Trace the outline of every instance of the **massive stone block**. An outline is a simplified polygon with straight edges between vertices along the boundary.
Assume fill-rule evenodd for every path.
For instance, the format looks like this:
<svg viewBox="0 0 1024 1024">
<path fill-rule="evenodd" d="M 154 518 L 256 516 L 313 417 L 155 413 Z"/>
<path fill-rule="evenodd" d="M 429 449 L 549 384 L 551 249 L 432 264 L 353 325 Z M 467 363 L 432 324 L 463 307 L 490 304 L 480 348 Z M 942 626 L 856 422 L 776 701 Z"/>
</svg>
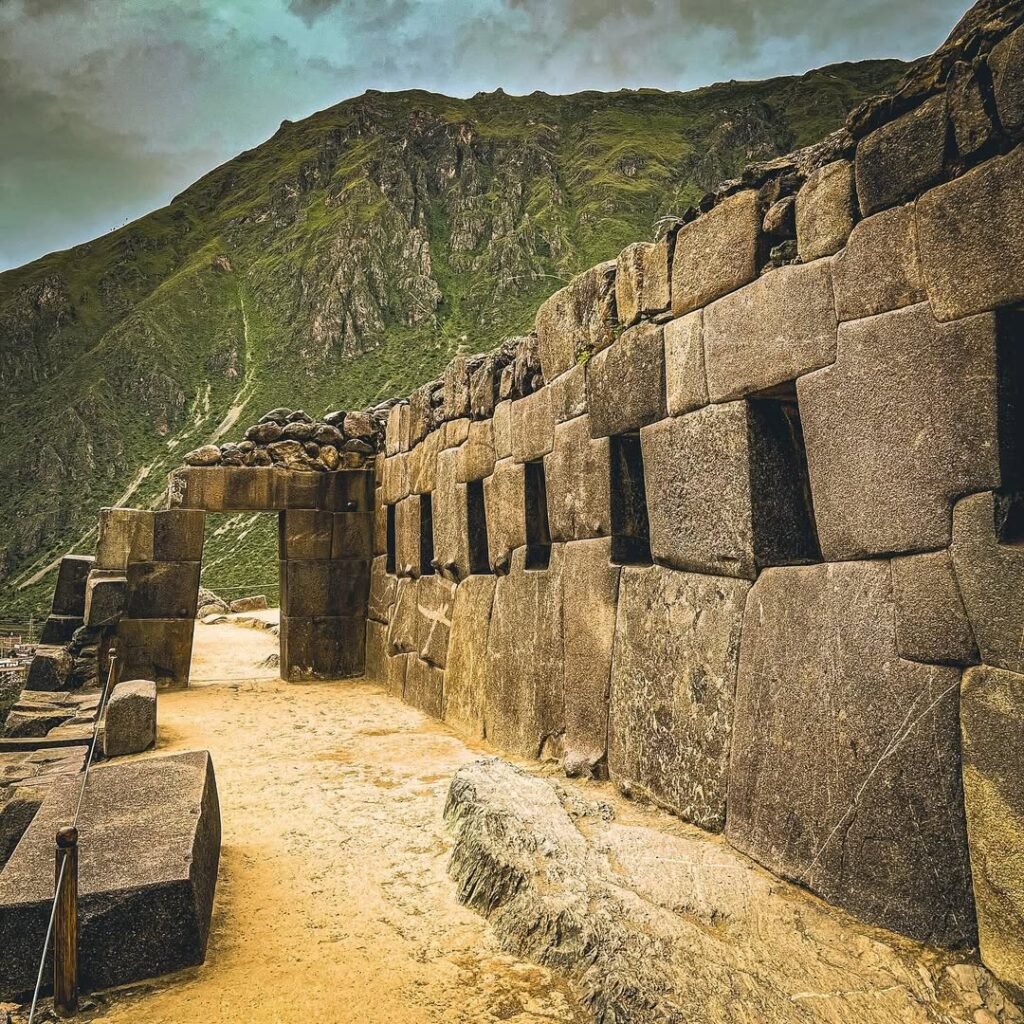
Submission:
<svg viewBox="0 0 1024 1024">
<path fill-rule="evenodd" d="M 959 588 L 983 662 L 1018 673 L 1024 671 L 1024 547 L 1021 543 L 1020 519 L 1012 516 L 1013 504 L 988 492 L 972 495 L 957 502 L 953 512 L 953 535 L 951 554 Z"/>
<path fill-rule="evenodd" d="M 390 505 L 396 504 L 410 493 L 408 466 L 409 454 L 399 454 L 386 459 L 384 464 L 380 489 L 381 497 L 384 503 Z"/>
<path fill-rule="evenodd" d="M 280 562 L 281 616 L 296 617 L 357 617 L 366 615 L 370 581 L 370 560 L 318 561 L 290 560 Z"/>
<path fill-rule="evenodd" d="M 154 744 L 156 739 L 157 717 L 157 696 L 156 685 L 153 681 L 134 680 L 117 683 L 104 710 L 103 753 L 108 758 L 142 752 Z"/>
<path fill-rule="evenodd" d="M 373 556 L 373 513 L 368 511 L 338 512 L 332 514 L 332 527 L 330 557 L 334 559 L 347 560 L 370 560 Z"/>
<path fill-rule="evenodd" d="M 75 631 L 84 624 L 84 617 L 80 616 L 54 615 L 50 614 L 44 622 L 39 637 L 39 644 L 44 645 L 62 645 L 70 641 Z"/>
<path fill-rule="evenodd" d="M 79 964 L 81 989 L 87 991 L 121 985 L 204 962 L 217 877 L 221 832 L 219 807 L 212 763 L 206 750 L 99 766 L 89 776 L 89 794 L 82 807 L 79 829 L 83 837 L 79 865 Z M 6 939 L 0 946 L 0 998 L 23 998 L 32 991 L 52 903 L 54 883 L 54 834 L 74 818 L 81 778 L 71 775 L 54 782 L 0 877 L 0 930 Z M 43 977 L 53 977 L 49 965 Z"/>
<path fill-rule="evenodd" d="M 493 434 L 496 460 L 508 458 L 512 456 L 511 408 L 513 403 L 509 400 L 499 402 L 495 409 L 493 420 Z"/>
<path fill-rule="evenodd" d="M 948 324 L 936 323 L 926 303 L 874 317 L 843 324 L 839 331 L 839 350 L 836 364 L 798 380 L 798 392 L 819 537 L 825 559 L 836 560 L 948 546 L 952 503 L 959 494 L 1000 486 L 1000 392 L 998 358 L 999 336 L 1007 324 L 988 314 Z"/>
<path fill-rule="evenodd" d="M 638 790 L 692 823 L 719 832 L 725 821 L 726 791 L 733 712 L 733 701 L 744 599 L 751 585 L 745 581 L 684 573 L 658 566 L 621 569 L 611 679 L 609 766 L 612 778 L 623 790 Z"/>
<path fill-rule="evenodd" d="M 394 604 L 391 612 L 388 636 L 388 653 L 392 655 L 419 652 L 419 638 L 418 580 L 406 578 L 397 580 L 395 588 Z"/>
<path fill-rule="evenodd" d="M 665 419 L 641 431 L 651 550 L 654 560 L 680 569 L 753 579 L 762 567 L 814 560 L 819 556 L 808 495 L 802 448 L 792 404 L 772 401 L 741 401 L 710 406 L 685 416 Z"/>
<path fill-rule="evenodd" d="M 954 181 L 931 190 L 919 199 L 916 210 L 920 252 L 929 301 L 938 320 L 950 320 L 1024 301 L 1024 195 L 1018 185 L 1024 175 L 1024 146 L 1019 146 L 1008 155 L 990 160 Z"/>
<path fill-rule="evenodd" d="M 135 619 L 155 619 L 194 618 L 196 613 L 200 576 L 200 562 L 138 562 L 129 564 L 126 571 L 128 594 L 126 616 Z"/>
<path fill-rule="evenodd" d="M 545 458 L 546 490 L 550 536 L 552 541 L 578 540 L 609 535 L 611 530 L 610 443 L 608 438 L 591 439 L 590 416 L 581 416 L 555 427 L 554 451 Z"/>
<path fill-rule="evenodd" d="M 73 661 L 64 646 L 46 645 L 40 644 L 36 649 L 28 670 L 25 686 L 26 690 L 50 692 L 60 691 L 67 688 L 73 667 Z"/>
<path fill-rule="evenodd" d="M 152 561 L 201 561 L 205 536 L 205 515 L 202 510 L 184 509 L 166 509 L 153 512 L 152 537 Z M 138 560 L 147 560 L 144 556 Z"/>
<path fill-rule="evenodd" d="M 421 659 L 442 669 L 446 666 L 452 617 L 452 609 L 456 588 L 454 583 L 438 575 L 422 576 L 417 589 L 417 617 L 416 630 L 418 655 Z"/>
<path fill-rule="evenodd" d="M 301 559 L 308 560 L 329 559 L 331 554 L 333 531 L 333 517 L 331 513 L 312 510 L 287 510 L 280 513 L 278 519 L 278 548 L 281 559 Z"/>
<path fill-rule="evenodd" d="M 1020 836 L 1024 833 L 1024 747 L 1020 742 L 1024 726 L 1024 676 L 981 665 L 964 673 L 961 694 L 961 719 L 964 793 L 981 959 L 990 970 L 1019 992 L 1024 991 L 1024 861 L 1021 856 Z"/>
<path fill-rule="evenodd" d="M 438 569 L 450 578 L 457 580 L 465 578 L 470 573 L 470 557 L 468 519 L 467 485 L 458 481 L 458 476 L 461 453 L 458 449 L 447 449 L 440 453 L 437 462 L 437 484 L 433 497 L 432 509 L 435 562 Z"/>
<path fill-rule="evenodd" d="M 611 564 L 611 540 L 603 539 L 570 542 L 562 548 L 562 570 L 563 590 L 568 599 L 563 601 L 565 739 L 564 765 L 567 775 L 603 776 L 607 770 L 608 713 L 613 641 L 615 635 L 616 613 L 621 567 Z"/>
<path fill-rule="evenodd" d="M 483 479 L 493 472 L 495 460 L 493 425 L 491 420 L 474 421 L 470 426 L 467 439 L 461 450 L 461 458 L 457 470 L 457 482 L 464 483 Z"/>
<path fill-rule="evenodd" d="M 126 612 L 128 596 L 128 583 L 126 575 L 115 571 L 103 570 L 93 570 L 89 575 L 86 586 L 86 598 L 84 623 L 92 627 L 108 626 L 115 625 L 119 618 Z"/>
<path fill-rule="evenodd" d="M 66 555 L 60 560 L 50 614 L 61 616 L 73 616 L 80 617 L 84 616 L 86 582 L 89 574 L 95 565 L 95 560 L 92 556 L 80 555 Z"/>
<path fill-rule="evenodd" d="M 897 650 L 900 656 L 914 661 L 964 665 L 977 663 L 978 651 L 963 603 L 948 551 L 942 550 L 893 559 L 892 565 L 896 619 Z"/>
<path fill-rule="evenodd" d="M 387 638 L 388 628 L 384 623 L 367 618 L 364 663 L 364 673 L 367 680 L 386 685 L 388 676 L 388 642 Z"/>
<path fill-rule="evenodd" d="M 117 626 L 119 677 L 123 679 L 147 679 L 155 681 L 159 685 L 177 687 L 187 686 L 191 659 L 194 624 L 194 618 L 152 619 L 134 619 L 122 617 Z"/>
<path fill-rule="evenodd" d="M 986 98 L 986 90 L 979 75 L 980 68 L 966 61 L 958 61 L 951 69 L 947 83 L 947 105 L 956 151 L 962 159 L 970 159 L 992 145 L 997 135 L 991 112 L 992 105 Z"/>
<path fill-rule="evenodd" d="M 396 573 L 400 576 L 419 576 L 421 571 L 421 496 L 414 493 L 396 504 L 395 513 L 395 535 Z"/>
<path fill-rule="evenodd" d="M 282 614 L 280 628 L 281 650 L 281 677 L 289 681 L 346 678 L 363 674 L 365 666 L 365 614 L 354 616 L 308 616 L 288 615 Z"/>
<path fill-rule="evenodd" d="M 722 402 L 772 388 L 828 364 L 835 360 L 837 322 L 829 260 L 777 269 L 704 309 L 704 343 L 709 394 L 713 402 Z"/>
<path fill-rule="evenodd" d="M 328 511 L 372 511 L 374 496 L 374 472 L 371 468 L 320 472 L 285 469 L 278 467 L 215 466 L 211 467 L 185 467 L 171 473 L 169 481 L 169 504 L 171 508 L 198 509 L 214 512 L 233 511 L 278 511 L 286 509 L 320 509 Z M 390 462 L 404 458 L 396 455 Z"/>
<path fill-rule="evenodd" d="M 513 403 L 511 407 L 511 438 L 512 454 L 517 462 L 534 461 L 541 458 L 553 449 L 555 419 L 550 388 L 545 387 L 524 398 Z"/>
<path fill-rule="evenodd" d="M 556 424 L 561 423 L 581 415 L 587 411 L 586 377 L 587 373 L 587 363 L 579 363 L 559 376 L 547 386 L 551 396 L 552 407 Z"/>
<path fill-rule="evenodd" d="M 410 419 L 409 406 L 407 402 L 402 402 L 392 407 L 389 412 L 385 436 L 385 455 L 390 456 L 409 450 L 409 437 Z"/>
<path fill-rule="evenodd" d="M 529 757 L 560 757 L 564 727 L 561 554 L 561 546 L 553 547 L 547 570 L 525 570 L 525 548 L 514 552 L 510 573 L 497 579 L 487 644 L 489 663 L 484 704 L 486 736 L 499 749 L 514 755 Z"/>
<path fill-rule="evenodd" d="M 863 220 L 853 229 L 845 249 L 834 258 L 832 268 L 838 319 L 844 321 L 875 315 L 924 301 L 926 296 L 918 251 L 916 224 L 913 204 L 890 209 Z"/>
<path fill-rule="evenodd" d="M 757 275 L 761 227 L 763 216 L 755 190 L 747 190 L 725 199 L 707 213 L 681 228 L 677 234 L 672 264 L 671 292 L 673 313 L 677 316 L 690 312 L 754 280 Z"/>
<path fill-rule="evenodd" d="M 602 437 L 634 431 L 663 417 L 666 411 L 665 366 L 663 330 L 659 325 L 646 322 L 626 330 L 613 345 L 590 360 L 587 375 L 587 397 L 593 437 Z"/>
<path fill-rule="evenodd" d="M 845 245 L 854 225 L 856 214 L 856 199 L 853 166 L 849 161 L 839 160 L 825 165 L 811 173 L 796 196 L 796 230 L 799 255 L 805 263 L 836 253 Z"/>
<path fill-rule="evenodd" d="M 1017 134 L 1024 128 L 1024 27 L 1017 29 L 992 49 L 988 62 L 991 73 L 994 99 L 1000 123 L 1006 131 Z"/>
<path fill-rule="evenodd" d="M 443 375 L 442 402 L 442 415 L 445 420 L 452 420 L 468 416 L 470 409 L 470 387 L 468 358 L 464 356 L 456 356 L 447 366 Z"/>
<path fill-rule="evenodd" d="M 639 320 L 642 315 L 651 315 L 667 310 L 670 305 L 670 249 L 669 238 L 655 242 L 638 242 L 627 246 L 618 256 L 615 280 L 616 307 L 619 322 L 624 326 L 630 326 Z"/>
<path fill-rule="evenodd" d="M 151 511 L 127 508 L 113 507 L 100 509 L 95 567 L 99 569 L 124 570 L 130 561 L 152 561 L 154 519 Z"/>
<path fill-rule="evenodd" d="M 945 95 L 940 94 L 920 104 L 917 108 L 877 129 L 859 142 L 856 155 L 856 180 L 861 212 L 865 216 L 910 199 L 941 179 L 944 168 L 947 144 L 948 126 Z"/>
<path fill-rule="evenodd" d="M 485 699 L 488 688 L 489 657 L 487 640 L 496 581 L 495 576 L 475 575 L 465 580 L 456 588 L 451 616 L 444 695 L 443 719 L 463 734 L 476 739 L 484 739 Z"/>
<path fill-rule="evenodd" d="M 866 920 L 936 945 L 957 946 L 973 944 L 975 931 L 959 760 L 959 669 L 911 662 L 898 658 L 890 564 L 885 560 L 770 569 L 762 574 L 748 596 L 744 618 L 730 768 L 727 833 L 731 843 L 781 876 L 798 882 Z"/>
<path fill-rule="evenodd" d="M 525 477 L 524 465 L 508 458 L 496 462 L 494 473 L 483 482 L 486 513 L 488 546 L 492 568 L 497 572 L 506 572 L 511 562 L 512 552 L 526 544 Z"/>
<path fill-rule="evenodd" d="M 538 310 L 535 325 L 537 343 L 544 380 L 550 381 L 576 363 L 579 353 L 599 351 L 613 341 L 616 322 L 615 299 L 615 261 L 609 261 L 598 265 L 573 278 L 569 285 L 552 295 Z"/>
<path fill-rule="evenodd" d="M 686 316 L 672 320 L 664 326 L 664 341 L 667 413 L 672 416 L 682 415 L 703 407 L 709 403 L 709 397 L 705 364 L 703 326 L 703 310 L 698 310 Z"/>
<path fill-rule="evenodd" d="M 445 671 L 417 657 L 409 656 L 405 670 L 404 701 L 435 718 L 441 718 L 443 709 Z"/>
<path fill-rule="evenodd" d="M 395 575 L 386 572 L 386 556 L 382 555 L 374 558 L 371 564 L 370 585 L 367 614 L 369 618 L 384 623 L 389 622 L 392 607 L 395 600 L 398 580 Z"/>
<path fill-rule="evenodd" d="M 432 493 L 436 486 L 436 463 L 438 454 L 445 446 L 445 430 L 436 430 L 427 435 L 406 457 L 406 467 L 408 490 L 414 494 Z"/>
</svg>

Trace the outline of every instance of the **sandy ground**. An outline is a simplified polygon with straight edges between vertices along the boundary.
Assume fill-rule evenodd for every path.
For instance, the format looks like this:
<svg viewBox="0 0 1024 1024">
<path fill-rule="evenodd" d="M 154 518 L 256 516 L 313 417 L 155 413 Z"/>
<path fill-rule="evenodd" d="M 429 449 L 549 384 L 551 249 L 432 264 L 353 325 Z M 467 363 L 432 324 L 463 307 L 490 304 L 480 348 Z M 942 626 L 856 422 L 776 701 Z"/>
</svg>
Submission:
<svg viewBox="0 0 1024 1024">
<path fill-rule="evenodd" d="M 277 649 L 277 638 L 266 631 L 228 624 L 197 627 L 193 671 L 200 683 L 186 692 L 160 694 L 158 753 L 209 748 L 215 764 L 223 821 L 223 845 L 213 926 L 206 965 L 103 996 L 90 1019 L 112 1023 L 179 1024 L 183 1022 L 299 1022 L 375 1024 L 581 1022 L 587 1019 L 563 983 L 547 970 L 502 953 L 486 921 L 458 904 L 445 869 L 451 842 L 441 818 L 451 773 L 480 754 L 440 725 L 365 682 L 286 685 L 271 670 L 255 668 Z"/>
</svg>

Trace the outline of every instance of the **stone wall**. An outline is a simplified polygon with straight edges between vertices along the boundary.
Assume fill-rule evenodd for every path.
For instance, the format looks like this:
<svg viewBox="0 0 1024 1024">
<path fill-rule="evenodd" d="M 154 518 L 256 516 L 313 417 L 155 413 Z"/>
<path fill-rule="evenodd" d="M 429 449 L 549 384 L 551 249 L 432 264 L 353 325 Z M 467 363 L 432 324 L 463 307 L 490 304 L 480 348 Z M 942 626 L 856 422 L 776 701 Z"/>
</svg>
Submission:
<svg viewBox="0 0 1024 1024">
<path fill-rule="evenodd" d="M 573 280 L 541 306 L 533 334 L 489 355 L 456 358 L 444 375 L 390 410 L 383 454 L 377 457 L 374 538 L 366 639 L 367 673 L 412 704 L 511 755 L 561 759 L 568 774 L 608 775 L 624 791 L 645 796 L 863 919 L 937 945 L 980 945 L 983 958 L 1006 982 L 1024 987 L 1024 777 L 1018 751 L 1024 720 L 1024 428 L 1024 329 L 1024 31 L 1020 4 L 983 4 L 968 16 L 941 51 L 914 70 L 898 93 L 867 105 L 827 142 L 729 181 L 656 241 L 637 244 Z"/>
</svg>

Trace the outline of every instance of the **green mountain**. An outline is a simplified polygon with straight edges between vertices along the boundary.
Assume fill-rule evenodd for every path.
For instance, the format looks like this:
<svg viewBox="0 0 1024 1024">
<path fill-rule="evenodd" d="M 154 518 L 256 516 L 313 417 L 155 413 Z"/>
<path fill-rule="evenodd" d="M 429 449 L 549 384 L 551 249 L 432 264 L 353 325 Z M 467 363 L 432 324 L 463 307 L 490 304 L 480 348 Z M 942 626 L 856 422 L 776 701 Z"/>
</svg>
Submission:
<svg viewBox="0 0 1024 1024">
<path fill-rule="evenodd" d="M 814 142 L 841 124 L 848 109 L 897 81 L 907 67 L 898 61 L 869 61 L 756 83 L 732 82 L 681 94 L 649 90 L 512 97 L 500 91 L 463 100 L 416 91 L 393 94 L 369 92 L 296 123 L 284 122 L 273 138 L 212 171 L 162 209 L 100 238 L 0 275 L 0 476 L 0 619 L 44 612 L 53 582 L 45 568 L 67 549 L 91 549 L 96 508 L 118 502 L 144 505 L 159 499 L 168 472 L 186 451 L 212 439 L 232 437 L 273 405 L 357 409 L 433 378 L 456 351 L 482 351 L 530 327 L 537 304 L 575 273 L 652 234 L 657 219 L 679 213 L 741 167 Z M 234 516 L 209 539 L 206 581 L 215 588 L 274 579 L 272 530 L 267 517 Z"/>
</svg>

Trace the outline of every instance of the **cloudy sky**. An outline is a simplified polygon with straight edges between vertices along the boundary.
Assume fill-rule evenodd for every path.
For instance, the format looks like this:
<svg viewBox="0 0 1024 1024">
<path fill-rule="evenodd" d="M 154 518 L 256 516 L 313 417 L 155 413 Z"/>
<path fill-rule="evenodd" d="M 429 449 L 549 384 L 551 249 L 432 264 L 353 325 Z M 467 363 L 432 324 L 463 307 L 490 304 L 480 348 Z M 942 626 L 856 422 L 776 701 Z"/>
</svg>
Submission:
<svg viewBox="0 0 1024 1024">
<path fill-rule="evenodd" d="M 389 90 L 419 87 L 461 96 L 502 86 L 509 93 L 556 92 L 645 86 L 684 90 L 715 81 L 792 74 L 835 61 L 886 56 L 913 58 L 936 48 L 967 7 L 970 0 L 0 0 L 0 271 L 95 236 L 163 204 L 202 173 L 273 134 L 282 118 L 297 119 L 370 88 Z"/>
</svg>

